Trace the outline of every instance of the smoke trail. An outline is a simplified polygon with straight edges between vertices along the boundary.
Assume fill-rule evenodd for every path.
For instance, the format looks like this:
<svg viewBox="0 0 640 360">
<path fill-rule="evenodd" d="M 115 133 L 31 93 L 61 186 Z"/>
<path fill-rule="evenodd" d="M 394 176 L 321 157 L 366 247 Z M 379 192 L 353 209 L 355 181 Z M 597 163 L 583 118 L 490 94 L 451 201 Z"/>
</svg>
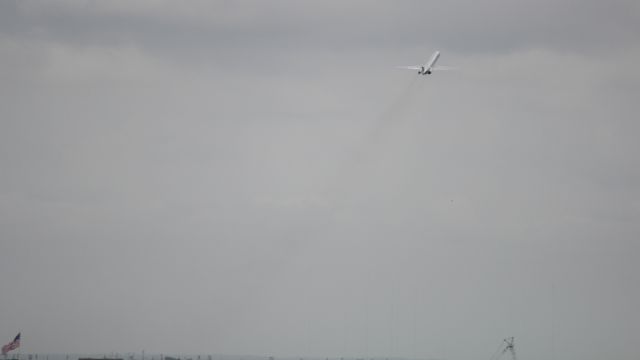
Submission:
<svg viewBox="0 0 640 360">
<path fill-rule="evenodd" d="M 406 118 L 407 111 L 410 110 L 412 104 L 419 93 L 424 83 L 423 79 L 419 79 L 418 77 L 414 77 L 408 85 L 394 100 L 389 106 L 376 120 L 368 138 L 372 142 L 376 143 L 384 139 L 390 130 L 400 127 L 399 126 Z"/>
<path fill-rule="evenodd" d="M 339 167 L 332 182 L 325 188 L 325 195 L 332 195 L 337 202 L 345 202 L 346 194 L 352 191 L 358 182 L 366 173 L 366 168 L 374 162 L 388 147 L 389 142 L 393 137 L 394 133 L 405 125 L 413 105 L 422 92 L 424 81 L 415 76 L 404 89 L 397 95 L 386 109 L 374 119 L 371 126 L 367 131 L 361 142 Z M 342 205 L 334 202 L 334 208 Z"/>
<path fill-rule="evenodd" d="M 305 247 L 306 241 L 299 241 L 299 239 L 319 239 L 330 233 L 343 212 L 349 208 L 353 200 L 363 192 L 359 191 L 359 185 L 366 182 L 365 178 L 369 173 L 369 167 L 376 164 L 376 160 L 380 160 L 382 152 L 388 149 L 389 140 L 393 138 L 394 132 L 404 126 L 409 118 L 408 114 L 419 96 L 424 85 L 424 79 L 414 77 L 400 92 L 383 111 L 370 122 L 370 127 L 364 131 L 364 135 L 358 145 L 350 153 L 346 154 L 334 173 L 326 177 L 327 181 L 319 186 L 312 197 L 317 200 L 313 210 L 316 215 L 312 222 L 302 227 L 292 227 L 284 230 L 280 236 L 291 240 L 289 251 L 289 260 L 295 254 L 300 255 L 305 252 L 313 251 L 317 245 Z"/>
<path fill-rule="evenodd" d="M 301 225 L 293 221 L 282 228 L 277 235 L 287 243 L 287 251 L 272 269 L 271 273 L 278 277 L 287 278 L 292 270 L 304 268 L 303 259 L 315 258 L 320 254 L 329 254 L 333 251 L 326 239 L 345 224 L 343 219 L 349 219 L 351 211 L 356 211 L 358 198 L 363 195 L 361 185 L 367 183 L 370 166 L 376 166 L 382 152 L 387 150 L 395 131 L 406 125 L 412 106 L 421 95 L 425 83 L 422 78 L 414 77 L 392 100 L 379 115 L 373 118 L 368 129 L 364 130 L 364 135 L 355 150 L 347 154 L 332 176 L 325 177 L 329 180 L 319 187 L 313 197 L 319 199 L 317 204 L 310 206 L 310 211 L 301 215 L 299 219 L 304 221 Z M 363 279 L 363 284 L 372 280 Z M 368 196 L 365 189 L 364 195 Z"/>
</svg>

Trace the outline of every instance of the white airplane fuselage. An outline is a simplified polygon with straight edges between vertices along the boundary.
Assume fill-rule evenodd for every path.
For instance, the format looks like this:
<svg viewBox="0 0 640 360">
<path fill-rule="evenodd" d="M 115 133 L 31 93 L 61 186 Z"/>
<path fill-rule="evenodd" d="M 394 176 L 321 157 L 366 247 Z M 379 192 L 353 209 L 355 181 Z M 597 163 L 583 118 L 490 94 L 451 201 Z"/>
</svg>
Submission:
<svg viewBox="0 0 640 360">
<path fill-rule="evenodd" d="M 426 64 L 422 65 L 420 69 L 418 70 L 418 74 L 423 75 L 429 75 L 433 72 L 433 67 L 437 61 L 440 56 L 440 52 L 436 51 L 429 60 Z"/>
</svg>

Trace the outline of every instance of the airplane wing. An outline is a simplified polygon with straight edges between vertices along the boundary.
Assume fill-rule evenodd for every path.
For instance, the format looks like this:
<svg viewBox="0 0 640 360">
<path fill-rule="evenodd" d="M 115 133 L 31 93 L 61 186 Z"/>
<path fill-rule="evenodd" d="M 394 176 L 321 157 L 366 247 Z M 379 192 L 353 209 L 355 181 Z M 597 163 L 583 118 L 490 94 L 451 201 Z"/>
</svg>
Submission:
<svg viewBox="0 0 640 360">
<path fill-rule="evenodd" d="M 436 66 L 431 68 L 433 69 L 431 70 L 436 71 L 443 71 L 452 70 L 456 70 L 457 68 L 449 66 Z"/>
<path fill-rule="evenodd" d="M 396 68 L 404 69 L 415 70 L 419 70 L 422 68 L 419 66 L 397 66 Z"/>
</svg>

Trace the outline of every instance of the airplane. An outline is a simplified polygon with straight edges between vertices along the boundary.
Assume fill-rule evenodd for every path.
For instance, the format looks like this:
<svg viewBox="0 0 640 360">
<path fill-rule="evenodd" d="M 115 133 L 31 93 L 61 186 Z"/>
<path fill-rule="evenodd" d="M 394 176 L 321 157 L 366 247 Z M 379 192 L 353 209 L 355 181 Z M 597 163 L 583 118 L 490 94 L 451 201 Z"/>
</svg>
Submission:
<svg viewBox="0 0 640 360">
<path fill-rule="evenodd" d="M 399 66 L 398 68 L 413 70 L 418 70 L 418 75 L 430 75 L 433 71 L 448 70 L 454 69 L 447 66 L 434 66 L 440 56 L 440 52 L 436 50 L 426 64 L 422 65 L 412 66 Z"/>
</svg>

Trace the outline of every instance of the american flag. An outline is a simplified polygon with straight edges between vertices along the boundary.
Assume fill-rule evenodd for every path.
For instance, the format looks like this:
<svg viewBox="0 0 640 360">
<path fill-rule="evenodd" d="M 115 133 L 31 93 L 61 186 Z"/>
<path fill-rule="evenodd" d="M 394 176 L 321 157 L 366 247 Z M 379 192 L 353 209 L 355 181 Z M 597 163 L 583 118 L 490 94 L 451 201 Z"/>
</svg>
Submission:
<svg viewBox="0 0 640 360">
<path fill-rule="evenodd" d="M 6 355 L 8 352 L 17 348 L 20 346 L 20 338 L 21 334 L 19 333 L 14 339 L 13 341 L 3 346 L 2 347 L 2 355 Z"/>
</svg>

